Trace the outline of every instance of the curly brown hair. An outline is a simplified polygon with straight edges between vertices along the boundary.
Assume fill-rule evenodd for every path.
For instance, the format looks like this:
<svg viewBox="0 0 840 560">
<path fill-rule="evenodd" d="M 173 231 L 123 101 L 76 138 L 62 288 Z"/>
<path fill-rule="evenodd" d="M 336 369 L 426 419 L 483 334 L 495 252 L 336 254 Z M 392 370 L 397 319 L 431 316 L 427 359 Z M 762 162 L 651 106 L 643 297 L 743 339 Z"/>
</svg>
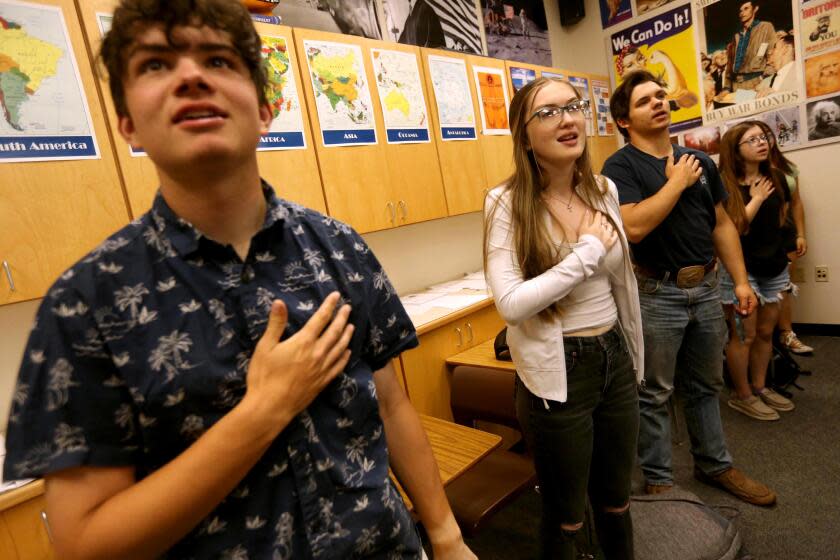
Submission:
<svg viewBox="0 0 840 560">
<path fill-rule="evenodd" d="M 240 2 L 228 0 L 122 0 L 114 12 L 111 27 L 101 44 L 98 57 L 106 69 L 111 93 L 118 116 L 128 115 L 123 81 L 127 60 L 127 54 L 139 36 L 150 28 L 158 26 L 162 28 L 170 46 L 178 48 L 178 42 L 173 36 L 174 28 L 186 26 L 199 27 L 206 26 L 229 35 L 232 44 L 247 68 L 261 104 L 267 103 L 266 92 L 268 81 L 261 53 L 261 40 L 254 27 L 249 13 Z"/>
</svg>

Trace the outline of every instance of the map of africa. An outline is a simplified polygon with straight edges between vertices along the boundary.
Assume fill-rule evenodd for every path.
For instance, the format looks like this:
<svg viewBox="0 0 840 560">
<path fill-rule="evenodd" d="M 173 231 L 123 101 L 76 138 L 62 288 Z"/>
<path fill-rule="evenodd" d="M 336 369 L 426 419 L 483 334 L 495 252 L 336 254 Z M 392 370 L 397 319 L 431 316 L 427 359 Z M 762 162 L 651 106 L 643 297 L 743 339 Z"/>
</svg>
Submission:
<svg viewBox="0 0 840 560">
<path fill-rule="evenodd" d="M 270 132 L 299 131 L 303 129 L 301 107 L 295 83 L 290 72 L 291 66 L 286 39 L 282 37 L 261 36 L 262 44 L 262 54 L 266 65 L 269 85 L 267 92 L 268 101 L 271 105 L 274 119 L 270 127 Z"/>
<path fill-rule="evenodd" d="M 0 6 L 0 114 L 0 138 L 62 136 L 70 137 L 91 136 L 91 128 L 87 110 L 60 8 L 13 2 L 3 2 Z"/>
</svg>

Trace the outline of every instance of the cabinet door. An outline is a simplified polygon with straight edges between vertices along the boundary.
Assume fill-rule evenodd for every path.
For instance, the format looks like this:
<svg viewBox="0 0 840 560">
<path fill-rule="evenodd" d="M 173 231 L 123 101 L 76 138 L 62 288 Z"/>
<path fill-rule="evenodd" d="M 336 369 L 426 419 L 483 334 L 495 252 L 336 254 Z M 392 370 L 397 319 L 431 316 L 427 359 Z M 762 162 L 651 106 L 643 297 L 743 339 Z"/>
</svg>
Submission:
<svg viewBox="0 0 840 560">
<path fill-rule="evenodd" d="M 491 135 L 484 133 L 484 124 L 481 120 L 481 112 L 479 105 L 482 101 L 481 92 L 477 87 L 474 99 L 476 116 L 479 120 L 479 140 L 482 152 L 487 184 L 486 188 L 494 188 L 509 178 L 513 171 L 513 145 L 511 135 Z M 505 83 L 509 80 L 505 67 L 505 61 L 472 55 L 467 55 L 469 78 L 473 84 L 475 80 L 473 66 L 494 68 L 502 73 Z M 507 84 L 502 87 L 505 91 L 500 93 L 507 94 Z M 505 106 L 505 114 L 507 115 L 509 107 Z"/>
<path fill-rule="evenodd" d="M 441 326 L 419 337 L 420 346 L 402 354 L 401 358 L 409 398 L 418 412 L 443 419 L 452 420 L 450 398 L 451 390 L 449 369 L 445 362 L 447 358 L 478 344 L 496 335 L 504 324 L 493 305 Z"/>
<path fill-rule="evenodd" d="M 451 392 L 449 374 L 445 361 L 446 357 L 454 354 L 464 349 L 462 341 L 459 347 L 459 338 L 454 329 L 459 325 L 451 323 L 419 336 L 420 346 L 402 354 L 401 358 L 409 397 L 417 412 L 447 420 L 452 420 L 450 397 Z"/>
<path fill-rule="evenodd" d="M 45 501 L 42 495 L 4 511 L 0 516 L 0 556 L 5 559 L 14 560 L 50 560 L 54 558 L 51 542 L 42 517 L 42 513 L 45 509 Z"/>
<path fill-rule="evenodd" d="M 79 82 L 90 112 L 90 123 L 99 153 L 97 159 L 81 159 L 0 163 L 0 259 L 6 264 L 0 272 L 0 304 L 18 302 L 43 296 L 50 284 L 70 265 L 92 249 L 107 236 L 128 222 L 129 215 L 95 82 L 73 0 L 41 0 L 27 5 L 59 7 L 66 26 L 71 49 L 78 70 Z M 56 64 L 62 71 L 72 68 L 70 54 L 64 45 L 64 38 L 55 37 L 62 54 Z M 33 101 L 27 97 L 20 108 L 23 113 Z M 44 126 L 62 126 L 46 116 Z M 32 147 L 27 137 L 21 137 L 19 143 Z M 38 87 L 48 88 L 48 82 L 43 81 Z M 25 22 L 21 32 L 30 33 Z M 70 147 L 70 142 L 60 141 Z M 62 87 L 74 87 L 65 83 Z"/>
<path fill-rule="evenodd" d="M 332 217 L 348 223 L 361 233 L 391 228 L 396 224 L 396 202 L 392 200 L 387 170 L 381 115 L 377 103 L 370 109 L 374 119 L 377 133 L 377 143 L 372 145 L 330 146 L 325 145 L 322 130 L 322 125 L 317 108 L 316 95 L 322 96 L 314 90 L 304 41 L 310 40 L 331 42 L 361 48 L 363 61 L 354 61 L 361 64 L 364 75 L 359 77 L 370 90 L 371 96 L 376 95 L 372 85 L 374 77 L 368 51 L 362 38 L 307 29 L 295 28 L 293 32 L 298 63 L 303 87 L 301 95 L 305 98 L 328 211 Z M 344 107 L 338 100 L 335 107 Z"/>
<path fill-rule="evenodd" d="M 396 206 L 397 214 L 396 225 L 404 225 L 441 218 L 447 215 L 446 201 L 438 154 L 433 140 L 425 143 L 395 144 L 386 143 L 386 133 L 383 114 L 382 140 L 388 169 L 391 200 Z M 368 52 L 374 48 L 405 53 L 413 56 L 416 62 L 420 85 L 425 100 L 427 120 L 430 113 L 429 104 L 429 92 L 424 79 L 419 47 L 367 40 Z M 378 115 L 385 112 L 379 101 L 379 83 L 373 82 L 372 87 Z M 434 134 L 434 130 L 430 127 L 429 134 Z"/>
<path fill-rule="evenodd" d="M 450 216 L 479 211 L 483 208 L 484 197 L 488 184 L 479 140 L 455 141 L 445 141 L 441 140 L 440 118 L 430 72 L 428 57 L 431 55 L 461 59 L 465 56 L 454 52 L 420 48 L 432 125 L 431 133 L 434 138 L 437 149 L 446 197 L 448 212 Z M 475 99 L 475 88 L 473 78 L 467 75 L 471 96 Z"/>
<path fill-rule="evenodd" d="M 463 329 L 464 333 L 465 349 L 475 346 L 491 338 L 495 337 L 505 324 L 496 310 L 495 306 L 491 305 L 480 310 L 463 319 Z"/>
</svg>

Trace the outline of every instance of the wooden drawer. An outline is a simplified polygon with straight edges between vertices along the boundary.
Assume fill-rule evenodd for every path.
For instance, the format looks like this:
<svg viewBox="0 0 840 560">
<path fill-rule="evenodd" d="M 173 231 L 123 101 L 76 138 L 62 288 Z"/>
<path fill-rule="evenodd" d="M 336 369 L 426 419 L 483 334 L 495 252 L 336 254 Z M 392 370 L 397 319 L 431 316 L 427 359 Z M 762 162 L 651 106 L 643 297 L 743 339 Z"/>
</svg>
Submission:
<svg viewBox="0 0 840 560">
<path fill-rule="evenodd" d="M 450 401 L 450 374 L 445 360 L 449 357 L 479 344 L 487 339 L 495 336 L 504 324 L 494 306 L 490 305 L 440 326 L 419 336 L 420 346 L 402 354 L 400 358 L 405 376 L 406 387 L 409 398 L 418 412 L 446 420 L 452 420 Z"/>
<path fill-rule="evenodd" d="M 0 558 L 7 560 L 50 560 L 54 558 L 54 554 L 48 533 L 42 515 L 45 510 L 45 501 L 43 495 L 39 495 L 0 512 Z"/>
</svg>

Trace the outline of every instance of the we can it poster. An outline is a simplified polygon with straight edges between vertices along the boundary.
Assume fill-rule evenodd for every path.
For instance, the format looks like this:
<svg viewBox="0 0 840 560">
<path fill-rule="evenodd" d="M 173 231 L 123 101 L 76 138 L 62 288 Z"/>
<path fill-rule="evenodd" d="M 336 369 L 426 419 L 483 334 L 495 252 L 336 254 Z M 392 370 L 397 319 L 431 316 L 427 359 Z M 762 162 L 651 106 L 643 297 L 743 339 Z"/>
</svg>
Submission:
<svg viewBox="0 0 840 560">
<path fill-rule="evenodd" d="M 667 99 L 672 106 L 671 133 L 698 126 L 702 119 L 698 74 L 696 65 L 692 15 L 690 5 L 686 5 L 658 15 L 611 35 L 612 70 L 615 84 L 620 84 L 630 72 L 644 69 L 661 78 L 665 85 Z"/>
</svg>

